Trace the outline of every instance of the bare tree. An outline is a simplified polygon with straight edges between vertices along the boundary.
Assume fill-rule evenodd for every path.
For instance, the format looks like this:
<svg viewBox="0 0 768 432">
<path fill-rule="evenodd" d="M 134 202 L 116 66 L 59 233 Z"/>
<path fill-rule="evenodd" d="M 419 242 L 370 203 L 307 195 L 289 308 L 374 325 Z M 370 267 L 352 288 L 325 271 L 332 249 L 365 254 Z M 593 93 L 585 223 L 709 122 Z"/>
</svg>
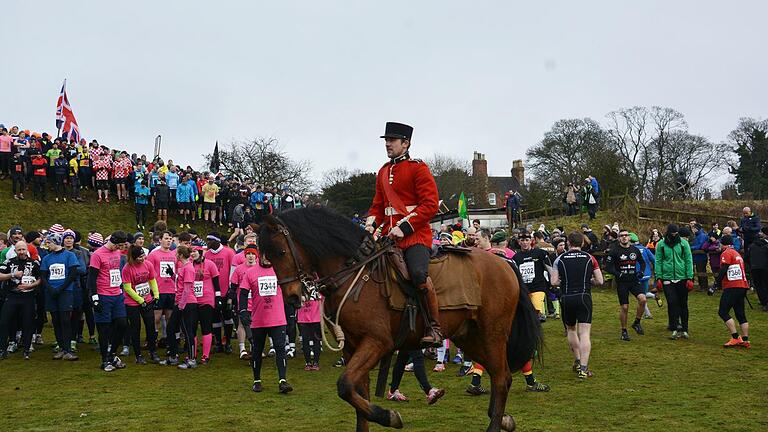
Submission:
<svg viewBox="0 0 768 432">
<path fill-rule="evenodd" d="M 447 172 L 457 170 L 463 171 L 469 173 L 471 165 L 469 161 L 444 154 L 437 153 L 424 161 L 429 167 L 432 173 L 435 177 L 440 176 Z"/>
<path fill-rule="evenodd" d="M 220 150 L 220 160 L 222 171 L 226 174 L 233 175 L 244 181 L 252 181 L 258 184 L 267 185 L 272 185 L 279 188 L 288 188 L 297 193 L 303 194 L 312 190 L 313 185 L 309 177 L 311 170 L 311 165 L 309 161 L 291 159 L 274 137 L 258 137 L 249 141 L 233 141 Z M 206 159 L 210 161 L 211 155 L 206 155 Z"/>
</svg>

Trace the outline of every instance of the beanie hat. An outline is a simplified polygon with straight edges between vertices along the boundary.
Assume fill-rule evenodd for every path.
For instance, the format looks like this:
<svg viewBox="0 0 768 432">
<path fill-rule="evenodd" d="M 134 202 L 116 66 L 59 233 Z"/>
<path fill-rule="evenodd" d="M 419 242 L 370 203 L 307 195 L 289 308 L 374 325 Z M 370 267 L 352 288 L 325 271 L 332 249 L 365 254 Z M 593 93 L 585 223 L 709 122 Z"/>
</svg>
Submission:
<svg viewBox="0 0 768 432">
<path fill-rule="evenodd" d="M 498 244 L 506 240 L 507 240 L 507 236 L 505 232 L 501 231 L 494 233 L 490 240 L 491 244 Z"/>
<path fill-rule="evenodd" d="M 61 246 L 63 239 L 62 235 L 59 233 L 50 232 L 52 233 L 49 233 L 46 239 L 48 241 L 56 245 Z"/>
<path fill-rule="evenodd" d="M 71 237 L 74 239 L 76 238 L 74 230 L 68 229 L 62 233 L 62 239 L 66 238 L 67 237 Z"/>
<path fill-rule="evenodd" d="M 62 234 L 63 234 L 65 230 L 63 226 L 59 224 L 54 224 L 49 228 L 49 232 L 53 233 Z"/>
<path fill-rule="evenodd" d="M 253 245 L 250 245 L 245 248 L 244 253 L 245 254 L 251 253 L 256 255 L 259 256 L 257 247 Z"/>
<path fill-rule="evenodd" d="M 139 238 L 144 238 L 144 234 L 141 232 L 137 232 L 133 234 L 133 237 L 134 241 Z"/>
<path fill-rule="evenodd" d="M 98 247 L 103 246 L 104 242 L 103 236 L 99 233 L 97 232 L 93 232 L 95 233 L 90 233 L 88 236 L 87 242 L 90 246 L 94 247 Z"/>
<path fill-rule="evenodd" d="M 634 243 L 638 243 L 639 241 L 639 239 L 636 233 L 633 232 L 629 233 L 630 242 Z"/>
<path fill-rule="evenodd" d="M 37 239 L 41 237 L 40 233 L 36 231 L 30 231 L 24 235 L 24 238 L 27 243 L 31 243 L 35 241 Z"/>
</svg>

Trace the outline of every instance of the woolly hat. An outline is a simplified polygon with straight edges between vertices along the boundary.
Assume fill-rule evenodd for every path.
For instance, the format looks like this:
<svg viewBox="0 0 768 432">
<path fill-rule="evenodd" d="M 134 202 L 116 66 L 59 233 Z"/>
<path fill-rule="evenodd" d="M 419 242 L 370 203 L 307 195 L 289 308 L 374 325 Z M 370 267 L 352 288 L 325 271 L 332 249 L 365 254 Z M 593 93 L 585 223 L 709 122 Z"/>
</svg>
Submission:
<svg viewBox="0 0 768 432">
<path fill-rule="evenodd" d="M 633 243 L 638 243 L 639 241 L 639 239 L 636 233 L 632 232 L 630 232 L 629 235 L 630 241 Z"/>
<path fill-rule="evenodd" d="M 72 237 L 74 240 L 76 237 L 75 232 L 72 230 L 70 229 L 66 229 L 62 234 L 62 239 L 63 239 L 67 237 Z"/>
<path fill-rule="evenodd" d="M 501 231 L 494 233 L 490 240 L 491 244 L 498 244 L 506 240 L 507 240 L 507 236 L 505 232 Z"/>
<path fill-rule="evenodd" d="M 93 232 L 95 233 L 90 233 L 88 236 L 87 242 L 90 246 L 94 247 L 98 247 L 103 246 L 104 242 L 103 236 L 99 233 L 97 232 Z"/>
<path fill-rule="evenodd" d="M 58 224 L 54 224 L 49 228 L 49 232 L 52 233 L 63 234 L 65 231 L 64 227 L 62 225 Z"/>
<path fill-rule="evenodd" d="M 62 234 L 58 233 L 50 232 L 46 238 L 46 241 L 48 241 L 59 246 L 61 246 L 63 239 L 63 238 Z"/>
</svg>

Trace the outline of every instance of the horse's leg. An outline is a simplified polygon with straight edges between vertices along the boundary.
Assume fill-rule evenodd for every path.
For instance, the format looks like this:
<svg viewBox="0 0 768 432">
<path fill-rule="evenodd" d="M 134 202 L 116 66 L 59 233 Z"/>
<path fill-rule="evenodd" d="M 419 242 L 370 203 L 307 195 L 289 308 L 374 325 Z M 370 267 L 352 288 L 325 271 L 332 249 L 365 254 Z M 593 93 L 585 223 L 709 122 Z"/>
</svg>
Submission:
<svg viewBox="0 0 768 432">
<path fill-rule="evenodd" d="M 370 382 L 370 378 L 369 374 L 365 374 L 362 378 L 356 389 L 357 392 L 361 397 L 370 402 L 370 392 L 369 388 Z M 357 410 L 356 413 L 357 423 L 356 432 L 369 432 L 369 423 L 368 421 L 360 410 Z"/>
<path fill-rule="evenodd" d="M 514 421 L 511 416 L 506 415 L 504 412 L 511 382 L 511 375 L 506 360 L 506 347 L 503 351 L 490 353 L 487 363 L 483 365 L 490 376 L 491 386 L 491 396 L 489 404 L 488 415 L 491 421 L 488 427 L 487 431 L 514 430 Z M 489 347 L 500 346 L 505 346 L 504 345 L 488 345 Z"/>
<path fill-rule="evenodd" d="M 379 342 L 371 339 L 365 339 L 357 346 L 353 357 L 349 359 L 346 369 L 337 382 L 337 390 L 339 397 L 346 401 L 357 410 L 358 416 L 362 415 L 364 419 L 385 426 L 401 429 L 403 425 L 399 412 L 391 410 L 386 410 L 376 405 L 372 404 L 359 394 L 358 390 L 364 381 L 369 379 L 368 374 L 374 368 L 386 351 Z M 358 428 L 362 421 L 358 420 Z"/>
</svg>

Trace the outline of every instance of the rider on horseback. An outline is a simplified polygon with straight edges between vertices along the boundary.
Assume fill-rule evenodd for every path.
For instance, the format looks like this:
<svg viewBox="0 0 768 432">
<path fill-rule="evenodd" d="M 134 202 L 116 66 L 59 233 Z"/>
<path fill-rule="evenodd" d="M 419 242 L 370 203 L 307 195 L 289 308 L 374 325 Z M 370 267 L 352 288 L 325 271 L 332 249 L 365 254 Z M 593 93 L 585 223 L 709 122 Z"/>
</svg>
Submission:
<svg viewBox="0 0 768 432">
<path fill-rule="evenodd" d="M 429 223 L 432 217 L 437 213 L 439 197 L 435 181 L 428 167 L 423 161 L 410 158 L 409 151 L 413 127 L 401 123 L 387 122 L 384 134 L 381 138 L 385 138 L 387 156 L 391 159 L 378 171 L 374 198 L 366 220 L 366 229 L 373 234 L 380 225 L 383 234 L 395 240 L 398 247 L 402 249 L 412 282 L 419 290 L 419 299 L 426 314 L 427 328 L 421 342 L 423 346 L 440 347 L 443 339 L 439 322 L 438 300 L 431 280 L 428 275 L 428 268 L 432 243 L 432 235 Z"/>
</svg>

